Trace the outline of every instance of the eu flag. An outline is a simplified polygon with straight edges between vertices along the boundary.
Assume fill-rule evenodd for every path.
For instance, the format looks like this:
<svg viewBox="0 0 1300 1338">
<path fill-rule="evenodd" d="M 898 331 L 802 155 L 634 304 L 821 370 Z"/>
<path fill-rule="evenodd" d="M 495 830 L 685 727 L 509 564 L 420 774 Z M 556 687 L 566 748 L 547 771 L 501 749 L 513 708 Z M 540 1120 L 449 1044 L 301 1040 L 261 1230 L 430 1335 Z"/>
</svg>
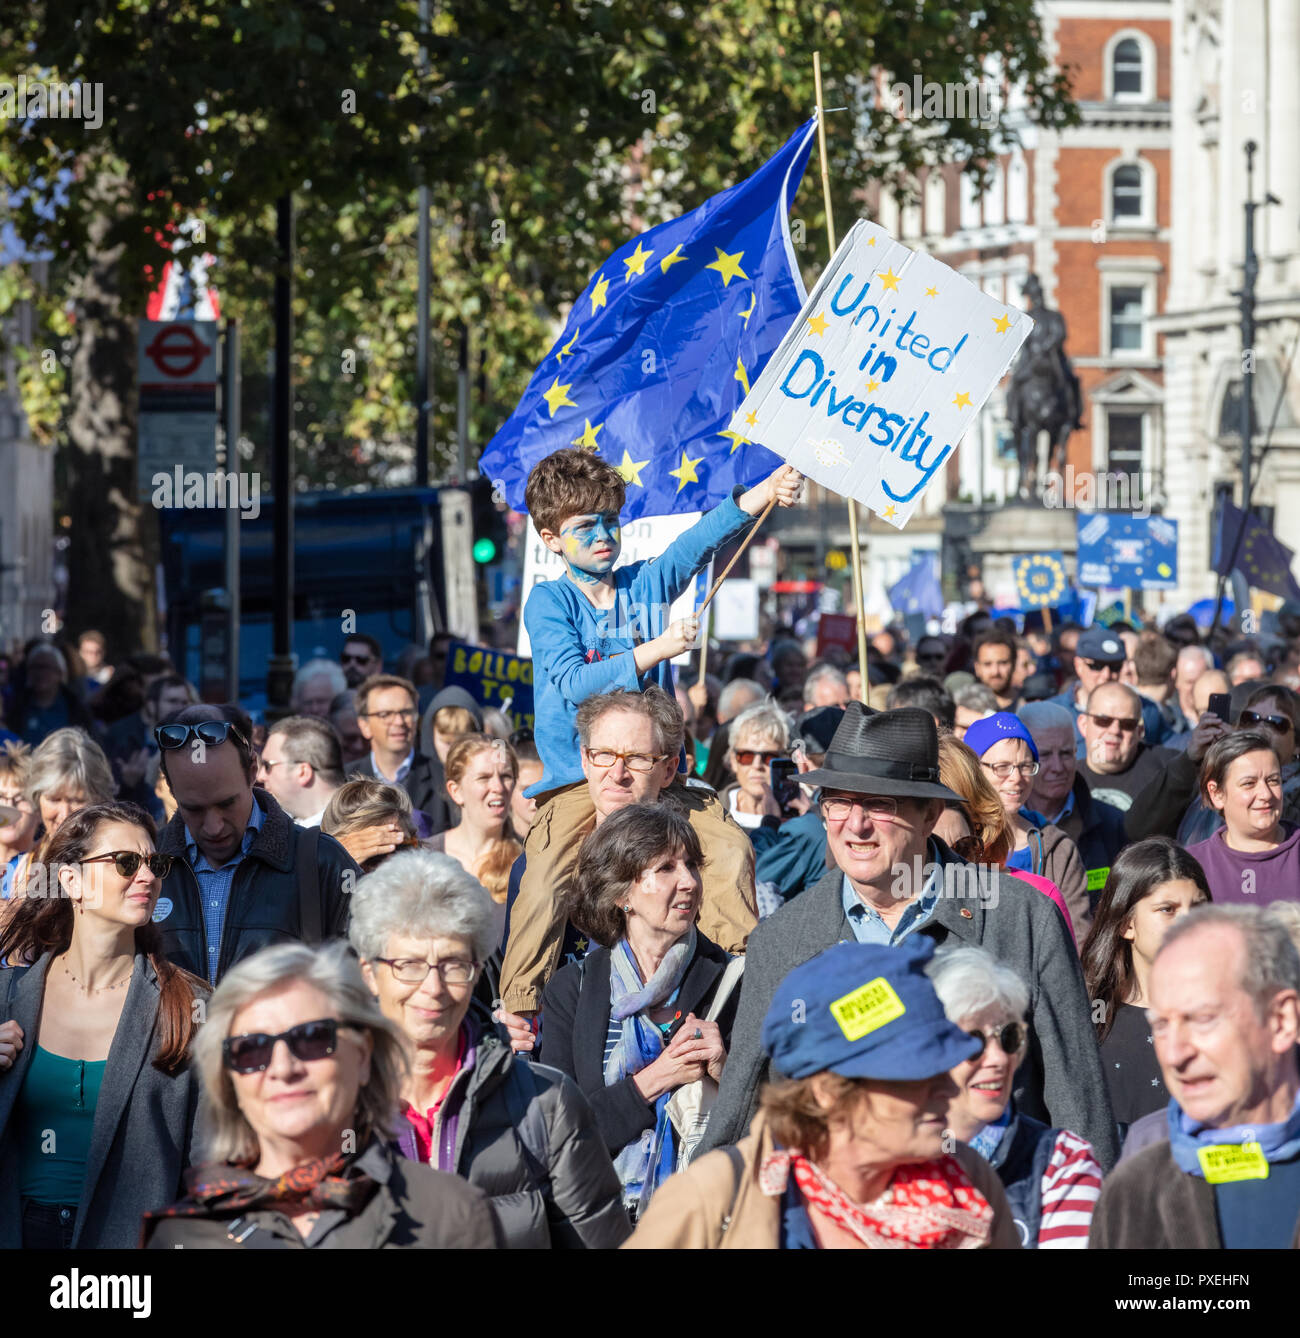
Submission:
<svg viewBox="0 0 1300 1338">
<path fill-rule="evenodd" d="M 888 590 L 889 602 L 897 614 L 918 614 L 925 618 L 937 618 L 943 613 L 943 601 L 939 573 L 939 554 L 932 552 L 920 554 L 906 574 Z"/>
<path fill-rule="evenodd" d="M 511 415 L 482 454 L 478 470 L 497 484 L 511 507 L 521 511 L 530 468 L 558 448 L 588 448 L 616 467 L 628 485 L 624 519 L 710 509 L 740 484 L 752 486 L 781 465 L 779 457 L 725 428 L 806 299 L 789 232 L 788 209 L 808 158 L 816 125 L 813 117 L 755 175 L 712 198 L 693 211 L 630 240 L 602 265 L 569 314 L 568 321 Z"/>
<path fill-rule="evenodd" d="M 1233 567 L 1241 572 L 1250 587 L 1291 600 L 1300 600 L 1300 587 L 1292 573 L 1293 551 L 1278 541 L 1267 527 L 1252 513 L 1247 519 L 1241 510 L 1225 499 L 1222 504 L 1215 536 L 1213 563 L 1216 574 L 1227 576 Z M 1244 523 L 1247 529 L 1238 544 L 1238 536 Z"/>
<path fill-rule="evenodd" d="M 1013 574 L 1022 609 L 1056 607 L 1065 595 L 1068 583 L 1062 554 L 1058 552 L 1043 552 L 1019 557 L 1013 560 Z"/>
</svg>

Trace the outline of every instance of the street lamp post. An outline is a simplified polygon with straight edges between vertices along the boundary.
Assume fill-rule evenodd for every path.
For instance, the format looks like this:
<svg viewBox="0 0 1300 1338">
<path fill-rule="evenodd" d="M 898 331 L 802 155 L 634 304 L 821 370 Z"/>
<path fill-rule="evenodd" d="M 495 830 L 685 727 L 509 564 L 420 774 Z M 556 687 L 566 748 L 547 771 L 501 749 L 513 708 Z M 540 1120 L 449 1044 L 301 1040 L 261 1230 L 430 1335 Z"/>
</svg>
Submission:
<svg viewBox="0 0 1300 1338">
<path fill-rule="evenodd" d="M 268 661 L 267 722 L 287 716 L 296 661 L 293 651 L 294 596 L 294 463 L 292 451 L 293 406 L 292 361 L 293 333 L 292 303 L 294 250 L 294 207 L 290 192 L 277 199 L 277 265 L 274 295 L 275 335 L 271 454 L 273 497 L 272 591 L 273 595 L 272 652 Z"/>
</svg>

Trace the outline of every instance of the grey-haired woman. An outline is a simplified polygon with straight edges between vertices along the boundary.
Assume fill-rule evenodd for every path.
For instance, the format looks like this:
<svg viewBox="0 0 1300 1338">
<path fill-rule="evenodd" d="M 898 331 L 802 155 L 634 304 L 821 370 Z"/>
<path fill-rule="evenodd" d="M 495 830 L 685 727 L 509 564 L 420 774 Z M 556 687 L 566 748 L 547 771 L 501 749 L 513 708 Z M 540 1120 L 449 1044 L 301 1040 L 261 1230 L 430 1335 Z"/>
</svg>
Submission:
<svg viewBox="0 0 1300 1338">
<path fill-rule="evenodd" d="M 352 899 L 351 941 L 361 959 L 363 974 L 386 1018 L 405 1034 L 413 1060 L 403 1086 L 397 1146 L 406 1157 L 462 1176 L 488 1194 L 508 1248 L 616 1248 L 629 1232 L 615 1170 L 598 1134 L 591 1108 L 577 1086 L 560 1071 L 514 1057 L 507 1039 L 470 1010 L 475 983 L 496 941 L 493 904 L 485 888 L 452 857 L 424 850 L 400 852 L 358 883 Z"/>
<path fill-rule="evenodd" d="M 403 1038 L 378 1009 L 348 948 L 338 942 L 316 949 L 300 944 L 277 945 L 255 954 L 228 971 L 211 1000 L 195 1046 L 195 1060 L 208 1098 L 208 1162 L 186 1173 L 186 1198 L 144 1217 L 145 1242 L 149 1248 L 496 1248 L 500 1241 L 495 1221 L 481 1192 L 455 1177 L 406 1162 L 390 1145 L 407 1061 Z"/>
</svg>

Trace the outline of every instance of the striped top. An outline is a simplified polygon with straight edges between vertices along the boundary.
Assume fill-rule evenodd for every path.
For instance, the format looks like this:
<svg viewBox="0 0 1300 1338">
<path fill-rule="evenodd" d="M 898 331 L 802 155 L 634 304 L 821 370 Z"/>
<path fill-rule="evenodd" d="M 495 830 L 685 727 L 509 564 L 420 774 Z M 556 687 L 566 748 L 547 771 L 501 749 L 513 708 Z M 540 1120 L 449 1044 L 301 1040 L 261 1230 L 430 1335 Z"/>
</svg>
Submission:
<svg viewBox="0 0 1300 1338">
<path fill-rule="evenodd" d="M 1042 1214 L 1038 1238 L 1038 1249 L 1087 1248 L 1092 1215 L 1100 1195 L 1103 1173 L 1093 1154 L 1091 1145 L 1072 1132 L 1062 1130 L 1058 1136 L 1041 1185 Z"/>
</svg>

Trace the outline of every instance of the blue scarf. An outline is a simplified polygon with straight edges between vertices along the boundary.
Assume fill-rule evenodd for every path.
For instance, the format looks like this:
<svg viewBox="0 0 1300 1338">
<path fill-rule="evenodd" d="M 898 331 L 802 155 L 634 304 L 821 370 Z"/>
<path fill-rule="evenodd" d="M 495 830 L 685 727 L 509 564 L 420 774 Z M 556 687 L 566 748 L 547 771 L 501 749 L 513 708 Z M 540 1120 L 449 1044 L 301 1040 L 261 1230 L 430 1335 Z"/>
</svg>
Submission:
<svg viewBox="0 0 1300 1338">
<path fill-rule="evenodd" d="M 1180 1169 L 1199 1178 L 1205 1178 L 1198 1156 L 1199 1149 L 1226 1144 L 1258 1143 L 1267 1163 L 1287 1162 L 1300 1155 L 1300 1091 L 1286 1121 L 1264 1125 L 1240 1125 L 1223 1128 L 1210 1128 L 1193 1120 L 1171 1099 L 1166 1112 L 1172 1156 Z"/>
<path fill-rule="evenodd" d="M 1009 1100 L 998 1120 L 984 1126 L 967 1141 L 969 1147 L 976 1152 L 986 1161 L 991 1161 L 1001 1142 L 1011 1118 L 1011 1104 Z"/>
<path fill-rule="evenodd" d="M 621 1023 L 621 1032 L 604 1065 L 605 1086 L 612 1086 L 650 1065 L 665 1048 L 662 1033 L 645 1015 L 651 1009 L 674 1002 L 686 970 L 695 953 L 697 934 L 694 928 L 670 948 L 649 983 L 643 983 L 633 953 L 624 938 L 610 952 L 611 1021 Z M 671 1092 L 662 1094 L 655 1102 L 656 1125 L 623 1148 L 613 1161 L 624 1190 L 624 1203 L 641 1214 L 658 1185 L 674 1170 L 676 1153 L 671 1125 L 666 1111 Z"/>
</svg>

